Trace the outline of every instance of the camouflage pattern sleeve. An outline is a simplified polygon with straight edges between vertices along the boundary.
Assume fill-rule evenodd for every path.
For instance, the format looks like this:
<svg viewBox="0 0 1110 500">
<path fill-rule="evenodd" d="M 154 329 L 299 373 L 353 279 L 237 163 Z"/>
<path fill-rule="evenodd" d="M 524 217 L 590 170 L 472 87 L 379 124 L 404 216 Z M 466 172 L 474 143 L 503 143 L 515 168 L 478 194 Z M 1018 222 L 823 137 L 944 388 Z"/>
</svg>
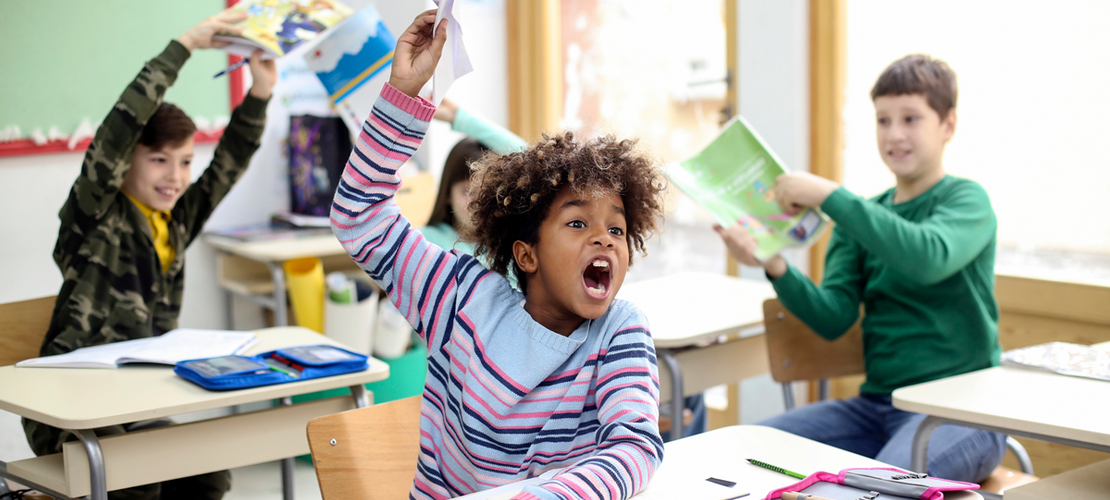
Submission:
<svg viewBox="0 0 1110 500">
<path fill-rule="evenodd" d="M 173 209 L 172 217 L 185 225 L 186 247 L 200 234 L 204 224 L 215 208 L 242 175 L 259 146 L 265 123 L 266 108 L 268 101 L 253 96 L 248 93 L 241 104 L 236 108 L 216 148 L 212 162 L 196 182 L 187 189 Z"/>
<path fill-rule="evenodd" d="M 190 55 L 189 50 L 175 40 L 171 42 L 161 54 L 148 62 L 125 90 L 97 130 L 85 155 L 81 172 L 59 214 L 63 228 L 75 224 L 79 230 L 86 230 L 104 215 L 121 189 L 124 177 L 130 166 L 132 154 L 143 128 L 160 104 L 166 91 L 176 80 L 178 72 Z"/>
</svg>

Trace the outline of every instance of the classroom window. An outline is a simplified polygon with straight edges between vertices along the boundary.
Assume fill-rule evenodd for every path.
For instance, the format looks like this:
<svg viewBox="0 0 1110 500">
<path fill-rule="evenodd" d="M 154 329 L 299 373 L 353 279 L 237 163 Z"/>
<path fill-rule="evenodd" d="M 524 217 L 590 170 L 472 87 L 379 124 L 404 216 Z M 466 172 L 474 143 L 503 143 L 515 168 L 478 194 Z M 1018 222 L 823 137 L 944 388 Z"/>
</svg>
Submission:
<svg viewBox="0 0 1110 500">
<path fill-rule="evenodd" d="M 612 133 L 621 138 L 639 137 L 640 145 L 663 161 L 678 161 L 697 153 L 718 134 L 727 100 L 725 7 L 722 0 L 691 0 L 683 2 L 656 0 L 562 0 L 560 4 L 563 95 L 560 128 L 588 134 Z M 666 229 L 649 246 L 649 258 L 629 270 L 631 280 L 687 270 L 724 272 L 725 248 L 711 228 L 712 218 L 676 191 Z"/>
<path fill-rule="evenodd" d="M 1110 110 L 1110 95 L 1104 90 L 1110 74 L 1110 30 L 1110 4 L 1099 2 L 1072 2 L 1020 5 L 1002 2 L 853 0 L 847 4 L 847 71 L 844 114 L 845 138 L 843 182 L 850 190 L 869 197 L 893 185 L 893 178 L 877 154 L 870 88 L 886 65 L 908 53 L 927 53 L 949 62 L 958 75 L 959 91 L 957 131 L 944 156 L 947 172 L 978 181 L 988 190 L 998 219 L 999 272 L 1069 280 L 1110 282 L 1110 218 L 1104 216 L 1105 199 L 1110 192 L 1110 169 L 1101 146 L 1110 132 L 1110 125 L 1103 118 Z"/>
</svg>

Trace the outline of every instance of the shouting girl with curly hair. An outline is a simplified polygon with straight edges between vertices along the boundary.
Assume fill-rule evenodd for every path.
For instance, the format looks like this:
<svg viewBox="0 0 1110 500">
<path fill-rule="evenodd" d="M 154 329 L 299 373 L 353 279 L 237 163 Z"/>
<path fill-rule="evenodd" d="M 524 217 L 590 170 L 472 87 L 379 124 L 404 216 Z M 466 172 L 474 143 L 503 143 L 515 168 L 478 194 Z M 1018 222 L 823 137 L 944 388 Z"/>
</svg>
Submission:
<svg viewBox="0 0 1110 500">
<path fill-rule="evenodd" d="M 633 142 L 607 138 L 582 140 L 568 133 L 545 137 L 525 151 L 506 155 L 488 154 L 474 165 L 471 238 L 492 269 L 488 270 L 473 256 L 432 245 L 402 216 L 393 196 L 401 183 L 396 171 L 418 148 L 436 108 L 416 95 L 433 73 L 446 37 L 443 27 L 433 35 L 434 10 L 419 16 L 398 40 L 390 80 L 363 127 L 336 194 L 331 215 L 334 232 L 351 256 L 382 288 L 428 345 L 429 367 L 422 399 L 419 463 L 409 498 L 442 500 L 563 469 L 554 476 L 534 481 L 514 499 L 629 498 L 646 486 L 662 460 L 663 446 L 658 429 L 659 388 L 655 352 L 643 313 L 630 303 L 615 299 L 635 250 L 640 252 L 660 215 L 663 180 L 654 162 L 635 150 Z M 515 273 L 522 291 L 513 290 L 504 274 Z"/>
</svg>

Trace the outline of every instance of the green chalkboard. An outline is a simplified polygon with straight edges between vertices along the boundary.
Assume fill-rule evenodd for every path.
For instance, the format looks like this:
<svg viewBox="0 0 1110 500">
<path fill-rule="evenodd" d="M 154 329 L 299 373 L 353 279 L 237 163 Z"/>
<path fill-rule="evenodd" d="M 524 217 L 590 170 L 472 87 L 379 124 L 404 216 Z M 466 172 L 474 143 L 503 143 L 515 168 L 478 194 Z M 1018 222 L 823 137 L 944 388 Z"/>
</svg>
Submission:
<svg viewBox="0 0 1110 500">
<path fill-rule="evenodd" d="M 161 52 L 167 43 L 197 23 L 225 8 L 225 0 L 0 0 L 0 31 L 4 40 L 0 47 L 0 129 L 17 124 L 25 138 L 36 127 L 45 132 L 53 125 L 67 137 L 86 116 L 94 125 L 103 119 L 124 89 L 147 61 Z M 194 52 L 165 98 L 192 116 L 208 119 L 229 115 L 229 88 L 227 78 L 213 79 L 213 75 L 227 65 L 226 53 L 214 50 L 199 50 Z"/>
</svg>

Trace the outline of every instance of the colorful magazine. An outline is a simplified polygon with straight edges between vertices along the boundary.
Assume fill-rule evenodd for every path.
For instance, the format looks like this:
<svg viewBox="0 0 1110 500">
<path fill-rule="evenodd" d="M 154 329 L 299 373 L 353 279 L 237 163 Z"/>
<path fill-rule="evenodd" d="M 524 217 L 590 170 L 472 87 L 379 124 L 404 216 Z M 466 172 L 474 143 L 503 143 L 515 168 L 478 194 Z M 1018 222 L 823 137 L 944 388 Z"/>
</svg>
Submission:
<svg viewBox="0 0 1110 500">
<path fill-rule="evenodd" d="M 396 39 L 388 30 L 373 6 L 367 6 L 347 19 L 314 45 L 304 56 L 308 68 L 315 73 L 325 88 L 333 105 L 351 131 L 358 131 L 375 103 L 382 88 L 388 80 Z"/>
<path fill-rule="evenodd" d="M 776 200 L 774 189 L 777 177 L 785 172 L 782 162 L 742 116 L 730 121 L 713 141 L 699 153 L 685 161 L 664 165 L 664 173 L 676 186 L 710 213 L 722 227 L 729 227 L 739 222 L 754 236 L 758 243 L 757 260 L 765 260 L 789 247 L 804 246 L 816 240 L 828 225 L 828 218 L 817 209 L 808 208 L 794 215 L 784 214 Z"/>
<path fill-rule="evenodd" d="M 316 39 L 321 33 L 352 15 L 352 10 L 344 4 L 334 0 L 241 0 L 230 9 L 247 12 L 251 17 L 237 24 L 244 29 L 241 36 L 218 35 L 213 39 L 233 42 L 222 50 L 245 58 L 259 48 L 265 50 L 264 59 L 280 58 L 304 43 Z"/>
</svg>

